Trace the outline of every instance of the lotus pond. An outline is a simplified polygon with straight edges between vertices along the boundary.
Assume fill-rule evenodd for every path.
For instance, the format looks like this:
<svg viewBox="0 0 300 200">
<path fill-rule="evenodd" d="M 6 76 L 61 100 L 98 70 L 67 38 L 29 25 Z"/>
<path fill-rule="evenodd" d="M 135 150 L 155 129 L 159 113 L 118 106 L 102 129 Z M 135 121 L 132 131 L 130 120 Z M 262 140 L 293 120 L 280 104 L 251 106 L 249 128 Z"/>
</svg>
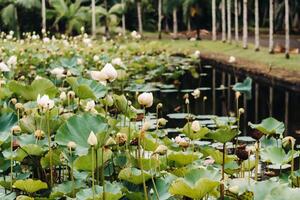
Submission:
<svg viewBox="0 0 300 200">
<path fill-rule="evenodd" d="M 257 123 L 250 122 L 245 123 L 241 120 L 245 112 L 253 112 L 242 107 L 241 100 L 250 98 L 252 81 L 249 77 L 226 87 L 222 85 L 213 85 L 219 95 L 225 90 L 232 91 L 231 107 L 224 112 L 216 112 L 213 103 L 222 110 L 226 105 L 212 100 L 212 82 L 209 72 L 211 67 L 201 65 L 200 51 L 177 52 L 162 48 L 155 42 L 144 43 L 134 40 L 94 41 L 84 34 L 76 37 L 44 38 L 40 39 L 35 35 L 27 35 L 25 40 L 17 40 L 12 37 L 2 36 L 1 42 L 0 135 L 0 199 L 99 199 L 106 200 L 129 199 L 157 199 L 161 200 L 182 199 L 282 200 L 286 199 L 295 200 L 300 197 L 300 171 L 297 171 L 299 152 L 296 147 L 296 140 L 292 137 L 285 137 L 285 123 L 271 117 L 264 119 Z"/>
</svg>

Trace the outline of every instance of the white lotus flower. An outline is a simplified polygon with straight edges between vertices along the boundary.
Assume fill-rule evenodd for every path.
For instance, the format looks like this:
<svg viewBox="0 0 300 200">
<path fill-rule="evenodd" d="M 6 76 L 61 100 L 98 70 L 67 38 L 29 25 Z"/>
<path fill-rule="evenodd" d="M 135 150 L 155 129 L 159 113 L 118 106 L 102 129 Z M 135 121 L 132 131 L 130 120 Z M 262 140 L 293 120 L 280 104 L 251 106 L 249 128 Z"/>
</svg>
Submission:
<svg viewBox="0 0 300 200">
<path fill-rule="evenodd" d="M 44 109 L 52 109 L 54 106 L 54 101 L 50 99 L 48 95 L 43 95 L 41 98 L 40 93 L 37 98 L 37 102 L 38 106 L 42 107 Z"/>
<path fill-rule="evenodd" d="M 234 56 L 230 56 L 229 59 L 229 63 L 235 63 L 236 62 L 236 58 Z"/>
<path fill-rule="evenodd" d="M 192 95 L 195 99 L 199 98 L 201 93 L 199 89 L 198 88 L 196 89 L 192 92 Z"/>
<path fill-rule="evenodd" d="M 50 43 L 50 38 L 46 37 L 44 39 L 43 37 L 43 42 L 46 43 Z"/>
<path fill-rule="evenodd" d="M 100 58 L 98 55 L 94 55 L 93 58 L 94 62 L 98 62 Z"/>
<path fill-rule="evenodd" d="M 7 62 L 7 65 L 11 67 L 15 67 L 17 63 L 17 56 L 14 56 L 14 55 L 10 57 Z"/>
<path fill-rule="evenodd" d="M 92 146 L 94 146 L 98 144 L 98 141 L 96 136 L 93 131 L 91 131 L 89 136 L 87 140 L 88 144 Z"/>
<path fill-rule="evenodd" d="M 60 100 L 64 101 L 67 100 L 67 94 L 65 92 L 61 92 L 60 97 L 59 95 Z"/>
<path fill-rule="evenodd" d="M 199 58 L 201 54 L 202 53 L 198 50 L 194 52 L 194 56 L 197 58 Z"/>
<path fill-rule="evenodd" d="M 199 121 L 193 121 L 191 125 L 191 129 L 195 132 L 197 132 L 201 129 L 201 125 L 200 125 Z"/>
<path fill-rule="evenodd" d="M 59 67 L 52 69 L 50 72 L 51 74 L 56 76 L 56 78 L 61 79 L 63 77 L 65 77 L 64 71 L 66 71 L 62 68 L 57 68 Z"/>
<path fill-rule="evenodd" d="M 95 102 L 92 100 L 91 100 L 87 102 L 85 109 L 87 111 L 92 111 L 93 110 L 95 106 Z"/>
<path fill-rule="evenodd" d="M 141 94 L 138 97 L 138 103 L 143 106 L 147 107 L 151 107 L 153 103 L 153 95 L 150 91 L 149 93 L 145 92 Z"/>
<path fill-rule="evenodd" d="M 154 153 L 160 154 L 161 155 L 165 155 L 167 152 L 168 148 L 164 145 L 160 145 L 155 149 Z"/>
<path fill-rule="evenodd" d="M 115 69 L 112 64 L 108 63 L 107 63 L 101 71 L 103 73 L 107 76 L 107 80 L 109 80 L 111 82 L 115 80 L 117 78 L 118 74 L 116 70 Z"/>
<path fill-rule="evenodd" d="M 150 123 L 146 121 L 143 125 L 141 129 L 142 132 L 144 132 L 148 130 L 149 130 L 150 126 L 151 127 Z"/>
<path fill-rule="evenodd" d="M 122 62 L 121 58 L 116 58 L 112 60 L 112 64 L 115 65 L 119 66 L 123 66 L 123 62 Z"/>
<path fill-rule="evenodd" d="M 104 72 L 100 71 L 90 71 L 90 75 L 92 79 L 100 82 L 104 85 L 106 85 L 106 81 L 108 78 L 106 74 Z"/>
<path fill-rule="evenodd" d="M 0 62 L 0 71 L 5 72 L 9 72 L 10 70 L 10 69 L 4 62 Z"/>
</svg>

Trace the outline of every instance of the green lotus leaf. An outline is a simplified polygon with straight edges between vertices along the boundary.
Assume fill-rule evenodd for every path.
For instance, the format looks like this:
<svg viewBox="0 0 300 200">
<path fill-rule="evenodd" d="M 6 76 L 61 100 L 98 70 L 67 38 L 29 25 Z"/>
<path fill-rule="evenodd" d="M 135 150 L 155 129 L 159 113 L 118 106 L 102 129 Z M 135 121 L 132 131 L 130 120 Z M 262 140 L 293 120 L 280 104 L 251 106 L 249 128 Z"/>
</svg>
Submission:
<svg viewBox="0 0 300 200">
<path fill-rule="evenodd" d="M 172 162 L 172 160 L 176 164 L 180 166 L 184 166 L 190 164 L 196 160 L 197 160 L 203 155 L 198 153 L 192 152 L 171 152 L 168 156 L 168 162 Z"/>
<path fill-rule="evenodd" d="M 5 86 L 1 86 L 0 89 L 0 98 L 1 100 L 7 98 L 9 98 L 12 94 L 13 93 L 9 90 L 10 89 Z"/>
<path fill-rule="evenodd" d="M 194 169 L 190 170 L 185 176 L 184 178 L 177 178 L 171 185 L 169 191 L 172 195 L 179 195 L 187 197 L 194 199 L 201 199 L 206 195 L 212 192 L 218 187 L 220 183 L 219 181 L 221 177 L 219 171 L 215 169 L 210 167 L 211 168 L 206 168 Z"/>
<path fill-rule="evenodd" d="M 119 183 L 115 183 L 105 182 L 105 198 L 111 200 L 116 200 L 120 199 L 124 196 L 122 192 L 122 185 Z M 87 189 L 84 189 L 80 191 L 76 194 L 76 199 L 87 200 L 93 200 L 93 193 L 91 188 Z M 103 187 L 101 186 L 96 186 L 95 189 L 95 200 L 103 200 Z"/>
<path fill-rule="evenodd" d="M 188 137 L 192 140 L 200 140 L 204 138 L 210 131 L 211 130 L 206 127 L 201 127 L 201 129 L 199 131 L 195 132 L 192 130 L 191 129 L 191 125 L 192 123 L 190 122 L 186 124 L 183 128 L 182 132 Z"/>
<path fill-rule="evenodd" d="M 28 156 L 41 156 L 44 152 L 44 150 L 39 145 L 33 144 L 29 144 L 27 145 L 26 145 L 22 147 L 17 149 L 14 160 L 21 162 L 22 161 Z"/>
<path fill-rule="evenodd" d="M 203 153 L 204 157 L 210 156 L 214 159 L 215 163 L 221 165 L 223 162 L 223 153 L 218 150 L 211 147 L 204 147 L 200 149 L 200 152 Z M 232 161 L 236 160 L 236 156 L 230 155 L 225 155 L 225 164 L 228 163 L 232 162 Z"/>
<path fill-rule="evenodd" d="M 47 95 L 51 98 L 54 98 L 57 93 L 58 93 L 58 89 L 55 86 L 50 80 L 43 78 L 35 80 L 34 80 L 31 85 L 29 85 L 23 84 L 17 81 L 10 81 L 8 84 L 9 89 L 14 93 L 20 96 L 26 100 L 36 100 L 38 95 Z"/>
<path fill-rule="evenodd" d="M 159 199 L 157 197 L 155 194 L 152 194 L 151 196 L 153 200 L 164 200 L 168 200 L 173 196 L 169 193 L 169 189 L 171 184 L 177 177 L 171 174 L 165 174 L 167 175 L 162 175 L 164 176 L 157 179 L 156 179 L 155 183 L 157 190 L 159 198 Z"/>
<path fill-rule="evenodd" d="M 252 179 L 244 178 L 237 178 L 233 179 L 229 179 L 228 181 L 228 185 L 229 191 L 235 194 L 239 195 L 239 196 L 248 191 L 251 191 L 251 186 L 252 188 L 255 183 L 256 182 Z"/>
<path fill-rule="evenodd" d="M 245 171 L 252 171 L 255 167 L 255 160 L 251 159 L 253 160 L 249 159 L 246 159 L 248 160 L 244 160 L 242 163 L 243 169 Z"/>
<path fill-rule="evenodd" d="M 156 149 L 159 145 L 156 140 L 156 138 L 155 140 L 151 134 L 146 134 L 142 141 L 141 142 L 144 150 L 145 149 L 147 151 L 155 151 Z"/>
<path fill-rule="evenodd" d="M 143 169 L 146 170 L 151 170 L 151 169 L 153 170 L 158 168 L 160 164 L 160 161 L 156 158 L 141 158 L 141 161 L 143 165 Z"/>
<path fill-rule="evenodd" d="M 75 181 L 73 186 L 73 183 L 72 181 L 68 181 L 63 183 L 62 183 L 58 185 L 53 188 L 51 194 L 50 193 L 50 198 L 58 198 L 72 194 L 73 187 L 74 187 L 75 191 L 79 191 L 77 190 L 85 187 L 85 184 L 82 183 L 82 181 Z"/>
<path fill-rule="evenodd" d="M 116 107 L 122 114 L 131 119 L 136 118 L 137 114 L 136 110 L 134 110 L 136 109 L 130 106 L 128 106 L 128 101 L 124 95 L 113 95 L 114 103 Z"/>
<path fill-rule="evenodd" d="M 142 171 L 136 168 L 125 168 L 121 170 L 118 176 L 119 179 L 124 180 L 126 181 L 137 185 L 143 183 Z M 144 180 L 146 181 L 150 179 L 151 177 L 150 173 L 144 171 Z"/>
<path fill-rule="evenodd" d="M 282 135 L 285 129 L 284 123 L 279 121 L 274 118 L 270 117 L 270 118 L 265 119 L 259 124 L 253 124 L 250 122 L 249 121 L 249 126 L 253 129 L 259 130 L 261 132 L 267 135 Z"/>
<path fill-rule="evenodd" d="M 57 166 L 61 164 L 60 156 L 61 152 L 59 149 L 54 149 L 52 152 L 52 163 L 53 165 L 57 165 Z M 47 153 L 44 157 L 43 156 L 40 160 L 41 165 L 44 169 L 50 166 L 50 155 L 48 151 Z"/>
<path fill-rule="evenodd" d="M 91 148 L 89 152 L 87 155 L 79 156 L 79 157 L 75 159 L 74 164 L 74 168 L 79 171 L 92 171 L 92 155 Z M 103 166 L 102 165 L 102 151 L 103 150 L 99 149 L 97 151 L 97 162 L 99 167 Z M 112 155 L 112 151 L 110 150 L 105 150 L 104 155 L 104 163 L 110 159 Z M 96 152 L 94 152 L 94 171 L 96 168 Z"/>
<path fill-rule="evenodd" d="M 275 146 L 271 146 L 264 149 L 263 148 L 260 154 L 262 161 L 267 162 L 269 162 L 273 164 L 283 165 L 289 163 L 292 159 L 292 151 L 290 151 L 286 154 L 283 148 Z M 299 154 L 299 152 L 295 151 L 294 154 L 294 158 L 298 156 Z"/>
<path fill-rule="evenodd" d="M 5 113 L 0 116 L 0 145 L 6 141 L 10 136 L 11 132 L 11 128 L 16 124 L 17 120 L 17 116 L 13 113 Z"/>
<path fill-rule="evenodd" d="M 43 182 L 39 180 L 28 179 L 26 180 L 17 180 L 13 185 L 14 188 L 21 190 L 27 193 L 34 193 L 38 191 L 43 189 L 47 189 L 48 188 L 47 183 Z"/>
<path fill-rule="evenodd" d="M 300 190 L 299 188 L 291 188 L 286 184 L 282 184 L 278 181 L 266 180 L 267 181 L 256 182 L 252 188 L 252 190 L 254 193 L 254 200 L 281 200 L 285 199 L 294 200 L 299 200 Z"/>
<path fill-rule="evenodd" d="M 28 196 L 22 195 L 19 196 L 15 199 L 18 200 L 34 200 L 34 198 Z"/>
<path fill-rule="evenodd" d="M 245 94 L 247 99 L 250 100 L 252 97 L 252 79 L 249 77 L 248 77 L 241 83 L 237 83 L 233 86 L 233 90 L 236 91 L 240 92 Z"/>
<path fill-rule="evenodd" d="M 3 200 L 15 200 L 16 198 L 16 194 L 17 193 L 13 192 L 8 194 L 2 193 L 0 193 L 0 199 Z"/>
<path fill-rule="evenodd" d="M 207 134 L 207 136 L 208 138 L 224 144 L 225 143 L 230 141 L 235 137 L 237 136 L 239 132 L 238 131 L 237 129 L 233 129 L 228 126 L 226 126 L 218 129 Z"/>
<path fill-rule="evenodd" d="M 66 80 L 71 86 L 74 91 L 79 98 L 84 99 L 92 99 L 96 100 L 105 96 L 107 92 L 107 87 L 97 82 L 98 81 L 88 79 L 80 78 L 68 77 Z"/>
<path fill-rule="evenodd" d="M 107 130 L 107 125 L 104 118 L 98 115 L 94 115 L 87 113 L 81 114 L 75 115 L 71 117 L 63 124 L 59 128 L 55 137 L 55 141 L 60 145 L 68 146 L 67 145 L 69 141 L 74 141 L 77 145 L 75 150 L 76 154 L 81 155 L 86 155 L 90 146 L 87 142 L 88 136 L 92 130 L 97 136 L 99 145 L 104 144 L 108 135 Z"/>
</svg>

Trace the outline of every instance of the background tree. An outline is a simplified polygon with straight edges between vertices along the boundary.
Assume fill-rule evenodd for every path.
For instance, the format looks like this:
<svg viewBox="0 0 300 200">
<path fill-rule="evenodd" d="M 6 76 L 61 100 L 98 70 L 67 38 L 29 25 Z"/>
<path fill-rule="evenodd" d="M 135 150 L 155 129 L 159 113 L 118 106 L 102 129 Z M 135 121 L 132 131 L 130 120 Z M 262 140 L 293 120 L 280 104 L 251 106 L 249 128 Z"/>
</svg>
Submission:
<svg viewBox="0 0 300 200">
<path fill-rule="evenodd" d="M 16 31 L 15 32 L 18 37 L 20 36 L 20 28 L 19 17 L 18 8 L 26 9 L 27 10 L 40 9 L 41 5 L 40 1 L 32 0 L 0 0 L 0 4 L 2 5 L 1 16 L 2 21 L 5 26 L 10 30 Z"/>
<path fill-rule="evenodd" d="M 137 0 L 136 5 L 137 3 L 137 10 L 138 26 L 138 30 L 140 35 L 143 35 L 143 28 L 142 13 L 142 4 L 141 0 Z"/>
<path fill-rule="evenodd" d="M 95 39 L 96 33 L 96 7 L 95 0 L 92 0 L 91 2 L 92 14 L 91 12 L 92 16 L 92 34 Z"/>
<path fill-rule="evenodd" d="M 226 40 L 226 11 L 225 7 L 226 9 L 226 4 L 225 0 L 222 0 L 221 5 L 222 21 L 222 41 L 225 42 Z"/>
<path fill-rule="evenodd" d="M 231 43 L 232 38 L 231 35 L 231 0 L 227 0 L 227 26 L 228 24 L 227 29 L 227 40 L 230 45 Z"/>
<path fill-rule="evenodd" d="M 46 29 L 46 0 L 42 0 L 42 6 L 41 4 L 42 10 L 41 12 L 42 16 L 42 27 L 46 32 L 47 27 Z"/>
<path fill-rule="evenodd" d="M 289 31 L 290 33 L 289 20 L 289 0 L 285 0 L 285 38 L 286 42 L 285 47 L 285 54 L 287 59 L 289 58 L 290 42 Z"/>
<path fill-rule="evenodd" d="M 234 5 L 235 21 L 235 41 L 238 45 L 239 39 L 239 23 L 238 16 L 239 18 L 238 13 L 238 0 L 234 0 Z"/>
<path fill-rule="evenodd" d="M 243 0 L 243 48 L 246 49 L 248 48 L 248 0 Z"/>
<path fill-rule="evenodd" d="M 163 19 L 162 13 L 163 9 L 162 8 L 163 3 L 162 5 L 162 0 L 158 0 L 158 39 L 161 39 L 162 35 L 161 37 L 162 29 L 162 17 Z"/>
<path fill-rule="evenodd" d="M 259 35 L 259 0 L 255 0 L 255 51 L 259 51 L 260 46 Z"/>
<path fill-rule="evenodd" d="M 274 30 L 274 18 L 273 20 L 274 13 L 273 15 L 274 7 L 274 0 L 269 0 L 269 53 L 274 53 L 274 40 L 273 36 Z"/>
<path fill-rule="evenodd" d="M 217 38 L 216 25 L 216 0 L 212 0 L 212 39 L 214 42 Z"/>
</svg>

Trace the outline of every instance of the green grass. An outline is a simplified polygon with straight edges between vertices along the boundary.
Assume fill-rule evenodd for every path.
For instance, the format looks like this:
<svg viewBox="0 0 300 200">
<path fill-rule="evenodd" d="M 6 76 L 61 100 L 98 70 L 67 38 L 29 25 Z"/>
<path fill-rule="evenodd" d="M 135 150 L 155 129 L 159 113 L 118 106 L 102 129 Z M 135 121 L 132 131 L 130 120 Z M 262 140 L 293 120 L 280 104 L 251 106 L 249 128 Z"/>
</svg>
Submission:
<svg viewBox="0 0 300 200">
<path fill-rule="evenodd" d="M 233 44 L 222 43 L 221 41 L 215 41 L 206 40 L 198 41 L 178 40 L 164 39 L 160 41 L 154 39 L 152 42 L 146 41 L 142 42 L 149 48 L 153 45 L 159 48 L 167 49 L 172 52 L 185 52 L 185 53 L 189 52 L 191 53 L 196 50 L 200 50 L 202 54 L 217 54 L 225 56 L 235 56 L 236 58 L 255 63 L 261 63 L 269 66 L 283 68 L 289 70 L 300 70 L 300 54 L 292 54 L 290 59 L 286 59 L 284 54 L 269 54 L 267 48 L 261 48 L 259 52 L 254 52 L 254 45 L 250 44 L 248 49 L 243 49 L 241 44 L 237 45 L 233 43 Z"/>
</svg>

